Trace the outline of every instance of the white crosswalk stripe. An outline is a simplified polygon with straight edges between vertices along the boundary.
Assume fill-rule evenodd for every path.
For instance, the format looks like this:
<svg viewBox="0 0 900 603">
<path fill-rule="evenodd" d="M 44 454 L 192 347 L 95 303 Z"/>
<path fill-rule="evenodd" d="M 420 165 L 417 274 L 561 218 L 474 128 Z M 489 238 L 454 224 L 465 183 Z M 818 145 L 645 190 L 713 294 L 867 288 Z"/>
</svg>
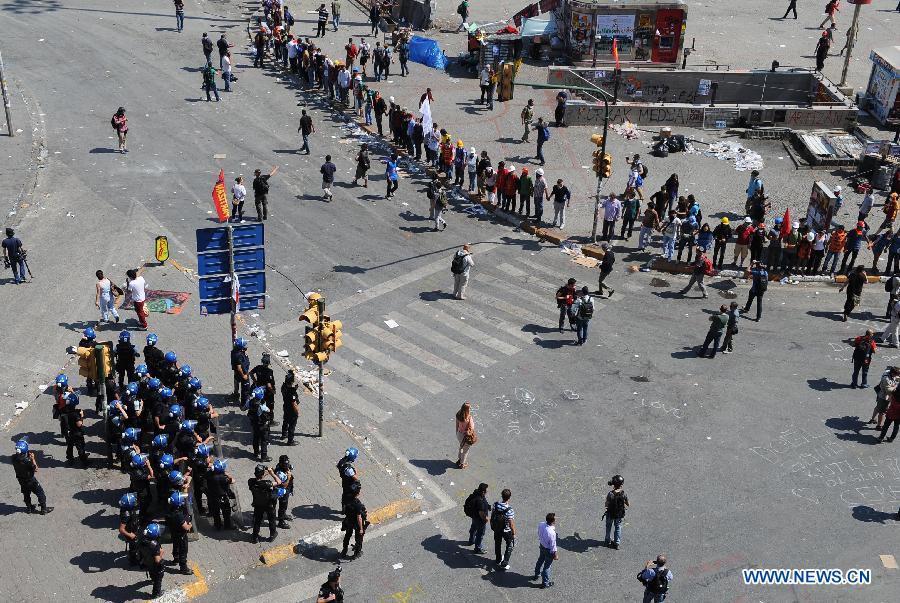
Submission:
<svg viewBox="0 0 900 603">
<path fill-rule="evenodd" d="M 505 281 L 484 273 L 475 274 L 473 281 L 491 285 L 514 301 L 516 307 L 521 307 L 523 301 L 527 301 L 531 305 L 539 306 L 548 304 L 548 301 L 555 304 L 555 289 L 551 289 L 548 293 L 541 295 L 537 294 L 518 285 Z M 540 318 L 545 318 L 534 314 Z"/>
<path fill-rule="evenodd" d="M 499 310 L 523 320 L 536 324 L 541 324 L 548 321 L 548 317 L 539 315 L 528 310 L 510 301 L 505 301 L 488 294 L 485 289 L 477 286 L 477 283 L 492 282 L 496 282 L 496 279 L 483 275 L 473 279 L 477 282 L 475 286 L 470 284 L 470 292 L 468 296 L 468 303 L 473 305 L 478 304 L 486 304 L 490 306 L 494 309 Z M 512 300 L 516 299 L 514 294 L 510 294 L 509 298 Z"/>
<path fill-rule="evenodd" d="M 397 313 L 390 313 L 387 318 L 393 319 L 402 327 L 406 327 L 413 330 L 419 336 L 435 344 L 440 347 L 448 350 L 471 363 L 484 367 L 488 367 L 496 363 L 496 360 L 484 355 L 468 346 L 462 344 L 407 316 L 403 316 Z"/>
<path fill-rule="evenodd" d="M 510 264 L 502 263 L 495 266 L 495 268 L 513 277 L 518 277 L 522 280 L 516 280 L 517 283 L 534 285 L 543 290 L 553 293 L 559 288 L 559 284 L 554 284 L 523 270 L 521 270 Z"/>
<path fill-rule="evenodd" d="M 437 394 L 444 390 L 444 386 L 437 382 L 423 375 L 421 371 L 412 368 L 404 364 L 382 352 L 371 347 L 356 339 L 345 334 L 343 338 L 344 347 L 389 371 L 433 394 Z"/>
<path fill-rule="evenodd" d="M 455 317 L 434 305 L 427 305 L 423 302 L 417 301 L 409 304 L 408 308 L 430 317 L 440 316 L 439 320 L 459 333 L 476 341 L 485 346 L 496 350 L 506 355 L 516 354 L 520 349 L 495 338 Z M 469 316 L 472 312 L 472 308 L 460 308 L 460 302 L 456 300 L 442 299 L 437 302 L 448 310 L 457 311 Z M 529 336 L 527 340 L 530 344 L 531 340 Z"/>
<path fill-rule="evenodd" d="M 370 323 L 364 323 L 357 329 L 372 336 L 380 341 L 397 349 L 436 370 L 440 371 L 461 381 L 466 379 L 470 373 L 454 365 L 448 361 L 406 340 L 392 332 Z"/>
<path fill-rule="evenodd" d="M 326 397 L 334 396 L 348 406 L 377 422 L 382 422 L 390 418 L 391 413 L 387 412 L 366 400 L 358 394 L 337 384 L 333 379 L 329 379 L 325 386 Z"/>
<path fill-rule="evenodd" d="M 379 394 L 385 399 L 393 401 L 405 408 L 410 408 L 419 404 L 419 400 L 378 377 L 372 375 L 353 363 L 342 358 L 337 354 L 333 354 L 329 361 L 329 365 L 336 371 L 358 382 Z"/>
</svg>

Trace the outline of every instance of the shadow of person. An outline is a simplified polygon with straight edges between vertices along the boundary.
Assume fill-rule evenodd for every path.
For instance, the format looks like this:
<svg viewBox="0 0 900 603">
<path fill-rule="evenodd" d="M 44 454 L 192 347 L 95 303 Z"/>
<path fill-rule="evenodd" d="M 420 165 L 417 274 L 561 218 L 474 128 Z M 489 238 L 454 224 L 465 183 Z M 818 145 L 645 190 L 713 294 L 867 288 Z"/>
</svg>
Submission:
<svg viewBox="0 0 900 603">
<path fill-rule="evenodd" d="M 853 507 L 852 512 L 852 517 L 859 521 L 873 523 L 879 523 L 884 524 L 888 521 L 900 521 L 898 518 L 899 513 L 890 513 L 876 510 L 871 507 L 862 505 Z"/>
<path fill-rule="evenodd" d="M 431 476 L 439 476 L 445 474 L 447 470 L 455 466 L 454 462 L 448 459 L 419 459 L 417 460 L 410 460 L 411 465 L 425 469 Z"/>
<path fill-rule="evenodd" d="M 115 551 L 84 551 L 70 560 L 70 563 L 79 567 L 83 573 L 96 573 L 103 572 L 115 566 L 116 559 L 120 556 L 120 553 Z"/>
<path fill-rule="evenodd" d="M 152 585 L 151 580 L 145 579 L 135 584 L 127 586 L 118 586 L 114 585 L 100 586 L 96 587 L 90 594 L 96 599 L 112 603 L 124 603 L 138 599 L 149 599 L 149 592 L 145 597 L 138 591 L 143 587 Z"/>
<path fill-rule="evenodd" d="M 602 545 L 602 541 L 595 539 L 584 539 L 577 531 L 573 535 L 558 539 L 557 542 L 558 547 L 571 552 L 578 553 L 586 553 L 589 549 L 598 547 Z"/>
<path fill-rule="evenodd" d="M 448 540 L 437 534 L 426 538 L 422 542 L 422 547 L 427 551 L 433 554 L 449 568 L 453 569 L 472 568 L 488 568 L 489 560 L 475 553 L 470 549 L 465 547 L 465 541 L 458 541 Z"/>
</svg>

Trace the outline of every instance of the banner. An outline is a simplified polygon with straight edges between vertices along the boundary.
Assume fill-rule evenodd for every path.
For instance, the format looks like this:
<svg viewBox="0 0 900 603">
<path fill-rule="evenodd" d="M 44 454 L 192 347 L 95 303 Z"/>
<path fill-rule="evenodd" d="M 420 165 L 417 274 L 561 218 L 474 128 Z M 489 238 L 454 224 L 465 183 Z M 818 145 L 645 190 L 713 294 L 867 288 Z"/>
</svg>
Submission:
<svg viewBox="0 0 900 603">
<path fill-rule="evenodd" d="M 420 113 L 422 121 L 423 132 L 426 134 L 432 131 L 433 122 L 430 104 L 430 101 L 426 98 L 423 102 L 420 108 Z"/>
<path fill-rule="evenodd" d="M 163 263 L 169 259 L 169 250 L 168 241 L 166 236 L 158 236 L 155 240 L 155 257 L 159 263 Z"/>
<path fill-rule="evenodd" d="M 220 173 L 217 181 L 212 190 L 212 200 L 220 222 L 225 222 L 229 220 L 230 216 L 230 208 L 225 189 L 224 174 L 224 170 L 220 169 Z"/>
</svg>

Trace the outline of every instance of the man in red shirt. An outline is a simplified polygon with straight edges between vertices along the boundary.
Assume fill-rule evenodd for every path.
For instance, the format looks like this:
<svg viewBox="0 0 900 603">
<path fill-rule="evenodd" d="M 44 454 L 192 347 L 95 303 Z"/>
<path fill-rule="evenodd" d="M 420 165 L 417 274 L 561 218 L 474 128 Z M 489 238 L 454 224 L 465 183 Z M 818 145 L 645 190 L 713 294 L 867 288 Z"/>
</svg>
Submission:
<svg viewBox="0 0 900 603">
<path fill-rule="evenodd" d="M 356 58 L 358 54 L 358 47 L 353 43 L 353 39 L 352 37 L 348 39 L 348 43 L 345 47 L 346 53 L 346 65 L 348 70 L 352 72 L 353 66 Z"/>
<path fill-rule="evenodd" d="M 736 230 L 736 242 L 734 250 L 734 254 L 733 263 L 741 268 L 749 252 L 749 247 L 754 231 L 751 217 L 746 217 L 743 222 Z"/>
</svg>

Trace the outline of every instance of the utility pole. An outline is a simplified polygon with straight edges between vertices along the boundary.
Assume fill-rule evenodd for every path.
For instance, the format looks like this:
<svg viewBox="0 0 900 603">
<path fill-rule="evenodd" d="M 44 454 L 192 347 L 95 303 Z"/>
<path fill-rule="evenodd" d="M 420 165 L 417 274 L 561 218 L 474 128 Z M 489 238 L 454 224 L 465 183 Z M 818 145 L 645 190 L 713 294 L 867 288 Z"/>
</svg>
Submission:
<svg viewBox="0 0 900 603">
<path fill-rule="evenodd" d="M 862 3 L 868 3 L 872 0 L 848 0 L 855 5 L 851 25 L 848 31 L 847 48 L 847 52 L 844 63 L 839 87 L 844 87 L 846 83 L 849 65 L 857 37 L 858 31 L 858 21 L 861 9 Z"/>
<path fill-rule="evenodd" d="M 15 132 L 13 128 L 11 116 L 11 109 L 7 87 L 4 73 L 4 69 L 2 57 L 2 52 L 0 52 L 0 92 L 2 92 L 2 96 L 5 112 L 8 134 L 11 137 L 15 136 Z"/>
<path fill-rule="evenodd" d="M 228 265 L 228 273 L 230 277 L 232 290 L 231 301 L 230 326 L 231 334 L 231 344 L 233 347 L 236 336 L 236 322 L 237 304 L 234 293 L 239 286 L 236 281 L 237 277 L 234 271 L 234 257 L 233 234 L 233 227 L 229 222 L 227 229 Z"/>
<path fill-rule="evenodd" d="M 322 437 L 324 410 L 324 364 L 328 361 L 331 352 L 342 346 L 342 322 L 338 320 L 332 320 L 325 313 L 325 301 L 323 295 L 316 293 L 311 293 L 306 296 L 308 308 L 298 319 L 309 323 L 304 336 L 304 357 L 317 365 L 318 369 L 318 437 Z"/>
<path fill-rule="evenodd" d="M 318 361 L 318 437 L 322 437 L 323 431 L 324 399 L 324 389 L 323 385 L 324 367 L 324 361 Z M 316 301 L 318 312 L 318 323 L 316 327 L 317 335 L 317 349 L 322 350 L 324 346 L 323 336 L 325 313 L 325 303 L 324 298 L 320 298 Z"/>
</svg>

